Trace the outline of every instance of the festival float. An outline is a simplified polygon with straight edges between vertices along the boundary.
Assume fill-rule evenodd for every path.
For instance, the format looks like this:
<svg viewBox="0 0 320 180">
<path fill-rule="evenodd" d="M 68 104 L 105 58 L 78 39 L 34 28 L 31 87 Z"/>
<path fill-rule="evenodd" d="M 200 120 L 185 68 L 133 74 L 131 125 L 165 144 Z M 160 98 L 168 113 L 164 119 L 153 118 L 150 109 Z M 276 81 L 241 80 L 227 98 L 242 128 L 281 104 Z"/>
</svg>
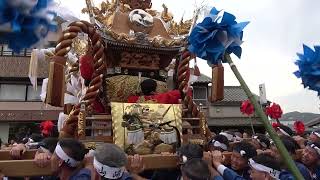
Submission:
<svg viewBox="0 0 320 180">
<path fill-rule="evenodd" d="M 296 177 L 301 177 L 291 158 L 279 138 L 275 133 L 265 114 L 238 71 L 230 56 L 231 52 L 240 58 L 243 30 L 248 22 L 237 23 L 235 15 L 212 8 L 210 12 L 201 23 L 196 24 L 201 8 L 195 10 L 193 18 L 185 21 L 175 22 L 167 6 L 163 4 L 163 11 L 159 12 L 151 9 L 151 0 L 132 0 L 106 1 L 101 3 L 99 7 L 93 6 L 90 0 L 86 0 L 87 7 L 81 11 L 89 14 L 90 22 L 84 21 L 71 22 L 64 30 L 54 49 L 45 51 L 45 55 L 50 62 L 49 78 L 44 81 L 43 99 L 46 104 L 64 108 L 64 112 L 60 114 L 58 124 L 61 138 L 76 138 L 84 142 L 88 148 L 94 149 L 97 144 L 103 142 L 115 143 L 122 148 L 129 154 L 143 154 L 149 169 L 176 167 L 176 157 L 159 155 L 164 152 L 174 153 L 177 147 L 184 143 L 195 143 L 203 145 L 211 138 L 211 133 L 207 126 L 206 117 L 197 104 L 193 102 L 190 90 L 190 73 L 189 62 L 197 57 L 206 60 L 212 69 L 212 83 L 211 102 L 223 100 L 223 63 L 228 63 L 250 100 L 257 114 L 261 117 L 263 124 L 284 158 L 289 168 Z M 140 84 L 151 79 L 155 84 L 156 89 L 153 95 L 145 95 Z M 183 134 L 183 122 L 188 122 L 191 133 Z M 7 162 L 4 172 L 14 166 L 11 162 Z M 39 175 L 40 168 L 27 175 Z M 134 99 L 134 103 L 128 103 L 130 99 Z"/>
<path fill-rule="evenodd" d="M 162 13 L 151 9 L 151 1 L 135 1 L 105 2 L 101 3 L 101 8 L 94 7 L 87 0 L 87 7 L 82 11 L 89 13 L 92 23 L 81 21 L 71 23 L 63 32 L 51 57 L 50 67 L 45 102 L 53 106 L 64 107 L 64 112 L 59 119 L 63 121 L 59 137 L 69 137 L 78 138 L 90 144 L 101 142 L 112 142 L 123 148 L 127 153 L 152 154 L 159 154 L 163 152 L 175 152 L 175 148 L 182 143 L 189 142 L 198 143 L 204 145 L 210 135 L 204 115 L 192 100 L 189 85 L 189 62 L 193 57 L 189 54 L 182 55 L 193 20 L 183 21 L 176 23 L 164 4 Z M 152 79 L 156 84 L 156 91 L 154 96 L 143 96 L 140 84 L 147 79 Z M 192 136 L 183 136 L 182 131 L 182 121 L 187 121 L 192 125 L 193 131 Z M 69 53 L 75 53 L 78 60 L 71 60 L 67 58 Z M 138 97 L 133 103 L 128 103 L 128 99 L 133 96 Z M 96 130 L 93 126 L 100 126 Z"/>
</svg>

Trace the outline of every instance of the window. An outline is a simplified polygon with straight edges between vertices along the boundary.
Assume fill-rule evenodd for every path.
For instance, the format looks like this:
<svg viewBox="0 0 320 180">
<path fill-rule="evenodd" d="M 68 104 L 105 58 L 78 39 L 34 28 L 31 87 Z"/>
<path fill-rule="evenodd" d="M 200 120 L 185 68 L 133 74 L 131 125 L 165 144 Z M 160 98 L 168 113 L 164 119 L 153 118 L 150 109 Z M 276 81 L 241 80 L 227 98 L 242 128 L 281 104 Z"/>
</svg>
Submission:
<svg viewBox="0 0 320 180">
<path fill-rule="evenodd" d="M 34 90 L 32 85 L 20 84 L 0 84 L 0 101 L 41 101 L 40 95 L 41 91 L 41 86 L 40 84 L 37 88 L 37 91 Z"/>
<path fill-rule="evenodd" d="M 199 87 L 195 86 L 194 88 L 193 86 L 193 99 L 198 100 L 207 100 L 207 88 L 205 87 Z"/>
<path fill-rule="evenodd" d="M 26 97 L 26 85 L 14 84 L 0 84 L 0 100 L 3 101 L 25 101 Z"/>
<path fill-rule="evenodd" d="M 38 101 L 42 100 L 40 98 L 41 88 L 43 87 L 39 86 L 38 85 L 36 92 L 32 85 L 28 85 L 27 90 L 27 101 Z"/>
<path fill-rule="evenodd" d="M 193 88 L 193 100 L 194 100 L 196 104 L 201 105 L 207 105 L 208 98 L 207 96 L 208 92 L 207 87 L 203 87 L 195 86 Z"/>
</svg>

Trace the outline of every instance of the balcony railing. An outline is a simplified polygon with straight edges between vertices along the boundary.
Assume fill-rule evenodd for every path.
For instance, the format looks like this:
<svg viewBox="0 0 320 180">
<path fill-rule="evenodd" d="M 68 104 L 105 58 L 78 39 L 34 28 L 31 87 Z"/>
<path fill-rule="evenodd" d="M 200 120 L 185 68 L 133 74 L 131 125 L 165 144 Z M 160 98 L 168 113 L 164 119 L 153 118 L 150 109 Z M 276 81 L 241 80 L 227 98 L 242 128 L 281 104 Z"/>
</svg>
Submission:
<svg viewBox="0 0 320 180">
<path fill-rule="evenodd" d="M 0 48 L 0 56 L 7 56 L 22 57 L 30 57 L 31 55 L 31 51 L 33 50 L 29 49 L 24 49 L 19 52 L 14 52 L 10 49 L 3 45 Z"/>
</svg>

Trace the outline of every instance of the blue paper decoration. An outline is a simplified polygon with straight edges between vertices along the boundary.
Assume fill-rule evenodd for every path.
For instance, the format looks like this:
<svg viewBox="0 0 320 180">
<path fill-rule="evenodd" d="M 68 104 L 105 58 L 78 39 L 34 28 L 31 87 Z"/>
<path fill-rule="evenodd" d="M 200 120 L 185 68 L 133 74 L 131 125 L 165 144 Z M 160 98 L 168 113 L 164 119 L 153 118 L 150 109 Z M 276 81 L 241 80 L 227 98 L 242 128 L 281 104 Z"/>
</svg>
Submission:
<svg viewBox="0 0 320 180">
<path fill-rule="evenodd" d="M 37 43 L 46 37 L 49 31 L 57 31 L 57 26 L 53 20 L 56 16 L 56 13 L 48 9 L 53 0 L 40 0 L 36 1 L 30 0 L 0 0 L 0 44 L 8 44 L 9 48 L 18 53 L 22 48 L 29 48 Z"/>
<path fill-rule="evenodd" d="M 242 44 L 243 30 L 249 22 L 238 23 L 235 21 L 236 17 L 228 12 L 224 12 L 222 16 L 219 16 L 220 11 L 213 7 L 210 12 L 209 16 L 205 17 L 203 21 L 195 26 L 192 31 L 189 38 L 189 45 L 188 50 L 193 53 L 198 57 L 207 60 L 209 65 L 221 63 L 223 57 L 225 52 L 229 53 L 234 53 L 237 57 L 241 57 L 242 50 L 240 46 Z"/>
<path fill-rule="evenodd" d="M 302 83 L 306 89 L 308 86 L 308 88 L 317 92 L 319 96 L 320 94 L 320 46 L 314 46 L 314 50 L 309 47 L 305 45 L 303 45 L 303 54 L 297 53 L 298 58 L 300 58 L 294 63 L 298 66 L 299 70 L 295 72 L 294 73 L 295 76 L 302 79 Z"/>
</svg>

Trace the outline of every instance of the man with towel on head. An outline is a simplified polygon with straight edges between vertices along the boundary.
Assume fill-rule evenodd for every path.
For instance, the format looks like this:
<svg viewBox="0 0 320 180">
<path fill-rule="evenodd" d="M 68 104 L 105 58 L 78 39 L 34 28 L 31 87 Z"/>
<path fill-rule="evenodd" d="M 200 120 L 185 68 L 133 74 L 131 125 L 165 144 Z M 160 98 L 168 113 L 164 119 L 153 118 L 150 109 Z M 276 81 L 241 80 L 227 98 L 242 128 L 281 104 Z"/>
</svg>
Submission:
<svg viewBox="0 0 320 180">
<path fill-rule="evenodd" d="M 102 179 L 103 180 L 131 180 L 132 178 L 128 172 L 126 171 L 125 166 L 126 166 L 128 161 L 125 153 L 121 148 L 114 144 L 105 143 L 98 146 L 94 153 L 94 157 L 93 164 L 96 174 L 98 174 Z"/>
<path fill-rule="evenodd" d="M 86 152 L 84 145 L 80 142 L 74 139 L 63 139 L 59 141 L 51 158 L 51 170 L 53 174 L 57 176 L 62 180 L 91 180 L 91 172 L 90 170 L 86 168 L 82 168 L 82 162 L 84 159 Z"/>
</svg>

